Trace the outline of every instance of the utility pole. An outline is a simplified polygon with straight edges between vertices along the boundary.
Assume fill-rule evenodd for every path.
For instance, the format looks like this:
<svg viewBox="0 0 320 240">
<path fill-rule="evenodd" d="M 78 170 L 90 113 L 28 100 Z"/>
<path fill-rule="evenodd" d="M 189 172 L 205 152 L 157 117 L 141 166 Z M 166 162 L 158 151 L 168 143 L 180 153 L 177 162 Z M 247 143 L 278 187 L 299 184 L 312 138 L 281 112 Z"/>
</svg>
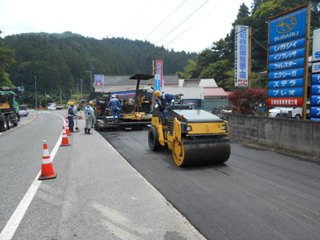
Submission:
<svg viewBox="0 0 320 240">
<path fill-rule="evenodd" d="M 60 91 L 60 104 L 62 104 L 62 92 L 61 87 L 59 93 Z"/>
<path fill-rule="evenodd" d="M 92 63 L 92 59 L 88 59 L 89 63 L 89 67 L 90 81 L 89 90 L 89 94 L 91 92 L 93 87 L 92 84 L 93 84 L 92 80 L 92 76 L 94 67 Z"/>
<path fill-rule="evenodd" d="M 35 84 L 34 83 L 35 87 L 35 108 L 36 110 L 38 106 L 37 105 L 37 78 L 38 77 L 34 76 Z"/>
<path fill-rule="evenodd" d="M 80 79 L 80 95 L 82 99 L 82 79 Z"/>
</svg>

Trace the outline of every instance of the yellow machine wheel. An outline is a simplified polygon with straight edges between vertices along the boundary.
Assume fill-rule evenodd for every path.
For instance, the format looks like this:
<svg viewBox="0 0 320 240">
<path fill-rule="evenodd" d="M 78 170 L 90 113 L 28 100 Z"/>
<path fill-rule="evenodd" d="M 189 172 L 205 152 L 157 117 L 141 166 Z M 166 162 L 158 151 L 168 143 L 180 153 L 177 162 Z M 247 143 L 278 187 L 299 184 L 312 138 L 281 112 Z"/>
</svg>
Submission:
<svg viewBox="0 0 320 240">
<path fill-rule="evenodd" d="M 149 129 L 148 134 L 148 142 L 150 150 L 154 151 L 158 151 L 160 149 L 160 145 L 158 137 L 158 133 L 156 127 L 153 126 Z"/>
<path fill-rule="evenodd" d="M 228 142 L 222 143 L 196 143 L 188 144 L 175 140 L 172 146 L 172 154 L 175 164 L 179 167 L 184 167 L 200 165 L 217 164 L 222 164 L 228 160 L 230 155 L 230 145 Z"/>
<path fill-rule="evenodd" d="M 184 165 L 185 157 L 185 153 L 184 144 L 181 142 L 176 140 L 173 142 L 172 151 L 173 158 L 174 160 L 176 165 L 180 167 L 182 167 Z"/>
</svg>

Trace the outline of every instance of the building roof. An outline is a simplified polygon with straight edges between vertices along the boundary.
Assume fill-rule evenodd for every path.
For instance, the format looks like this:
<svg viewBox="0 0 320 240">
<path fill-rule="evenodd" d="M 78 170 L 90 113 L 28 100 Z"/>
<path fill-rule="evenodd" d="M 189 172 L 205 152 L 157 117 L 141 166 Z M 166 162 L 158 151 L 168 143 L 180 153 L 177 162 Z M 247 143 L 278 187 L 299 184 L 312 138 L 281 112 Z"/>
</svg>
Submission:
<svg viewBox="0 0 320 240">
<path fill-rule="evenodd" d="M 209 87 L 213 88 L 211 87 L 217 88 L 218 86 L 215 80 L 213 78 L 211 79 L 200 79 L 199 87 L 205 87 L 203 88 Z"/>
<path fill-rule="evenodd" d="M 104 85 L 106 86 L 110 86 L 129 85 L 136 85 L 136 81 L 129 78 L 133 75 L 124 75 L 120 76 L 112 75 L 105 75 L 104 78 Z M 173 84 L 178 85 L 178 76 L 176 75 L 164 75 L 164 84 Z M 154 78 L 153 78 L 149 80 L 141 80 L 141 84 L 142 83 L 149 85 L 154 85 Z"/>
<path fill-rule="evenodd" d="M 228 93 L 222 88 L 204 88 L 204 97 L 227 97 L 228 95 Z"/>
<path fill-rule="evenodd" d="M 137 82 L 137 80 L 131 79 L 129 78 L 133 75 L 105 75 L 104 77 L 104 81 L 103 85 L 97 86 L 94 82 L 93 84 L 93 88 L 94 86 L 96 92 L 104 92 L 126 90 L 135 89 Z M 178 76 L 176 75 L 164 75 L 164 85 L 178 85 Z M 152 86 L 154 86 L 154 78 L 147 80 L 141 80 L 140 83 L 140 89 L 145 88 Z"/>
</svg>

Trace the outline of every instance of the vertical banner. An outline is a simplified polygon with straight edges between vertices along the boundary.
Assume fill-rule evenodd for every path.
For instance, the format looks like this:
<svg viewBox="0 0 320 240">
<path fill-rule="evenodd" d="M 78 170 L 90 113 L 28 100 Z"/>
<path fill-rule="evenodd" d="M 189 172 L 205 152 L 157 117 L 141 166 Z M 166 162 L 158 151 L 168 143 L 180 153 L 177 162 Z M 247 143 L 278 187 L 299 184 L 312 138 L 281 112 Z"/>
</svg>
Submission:
<svg viewBox="0 0 320 240">
<path fill-rule="evenodd" d="M 320 29 L 316 29 L 313 33 L 313 39 L 312 60 L 312 75 L 311 84 L 310 109 L 310 120 L 316 121 L 320 121 Z"/>
<path fill-rule="evenodd" d="M 308 31 L 308 7 L 304 6 L 269 19 L 269 38 L 268 61 L 268 98 L 267 100 L 268 106 L 295 106 L 300 107 L 305 106 L 305 91 L 308 73 L 308 63 L 307 65 L 308 47 L 307 39 Z"/>
<path fill-rule="evenodd" d="M 249 27 L 244 25 L 237 25 L 235 28 L 235 65 L 234 63 L 235 69 L 235 86 L 238 87 L 248 87 L 249 63 Z"/>
<path fill-rule="evenodd" d="M 94 85 L 97 86 L 104 86 L 104 75 L 102 74 L 94 74 Z"/>
<path fill-rule="evenodd" d="M 155 66 L 154 67 L 154 75 L 155 83 L 154 81 L 155 86 L 154 86 L 156 90 L 160 90 L 164 85 L 163 72 L 163 60 L 161 59 L 159 59 L 154 61 Z"/>
</svg>

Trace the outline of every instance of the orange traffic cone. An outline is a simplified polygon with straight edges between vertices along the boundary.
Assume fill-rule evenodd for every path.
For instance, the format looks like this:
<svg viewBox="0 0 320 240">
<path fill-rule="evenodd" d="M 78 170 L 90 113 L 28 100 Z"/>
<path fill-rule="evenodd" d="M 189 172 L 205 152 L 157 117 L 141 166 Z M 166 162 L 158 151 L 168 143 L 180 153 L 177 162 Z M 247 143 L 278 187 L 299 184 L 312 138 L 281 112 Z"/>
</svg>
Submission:
<svg viewBox="0 0 320 240">
<path fill-rule="evenodd" d="M 63 126 L 62 140 L 60 146 L 69 146 L 70 145 L 68 137 L 66 133 L 66 131 L 64 127 Z"/>
<path fill-rule="evenodd" d="M 44 140 L 43 147 L 42 165 L 41 170 L 41 174 L 38 180 L 43 180 L 52 179 L 56 178 L 56 173 L 55 173 L 53 168 L 52 163 L 49 152 L 48 147 L 46 140 Z"/>
<path fill-rule="evenodd" d="M 69 127 L 69 124 L 67 119 L 66 121 L 65 130 L 67 135 L 70 136 L 71 134 Z"/>
</svg>

